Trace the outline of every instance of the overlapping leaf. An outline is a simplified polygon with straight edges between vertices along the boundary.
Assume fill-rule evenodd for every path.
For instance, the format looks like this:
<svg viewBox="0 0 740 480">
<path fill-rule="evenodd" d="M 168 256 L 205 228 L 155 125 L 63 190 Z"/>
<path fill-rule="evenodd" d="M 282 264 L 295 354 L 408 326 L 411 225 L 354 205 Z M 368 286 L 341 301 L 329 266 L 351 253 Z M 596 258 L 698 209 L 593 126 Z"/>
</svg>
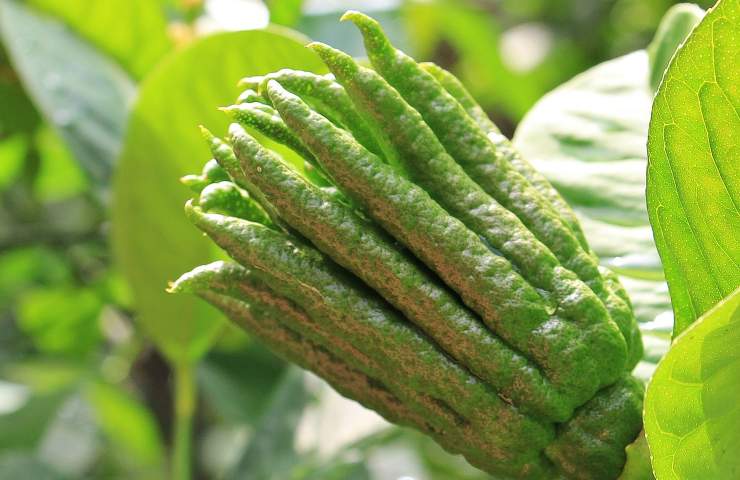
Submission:
<svg viewBox="0 0 740 480">
<path fill-rule="evenodd" d="M 697 27 L 674 58 L 665 75 L 654 102 L 649 131 L 647 197 L 649 216 L 669 286 L 675 318 L 674 336 L 678 335 L 697 318 L 740 285 L 740 171 L 737 166 L 740 159 L 740 67 L 740 0 L 721 0 Z"/>
<path fill-rule="evenodd" d="M 73 33 L 57 20 L 40 15 L 27 6 L 14 0 L 3 0 L 0 4 L 0 32 L 13 64 L 35 105 L 58 131 L 89 176 L 100 184 L 106 184 L 111 174 L 115 159 L 118 154 L 126 117 L 127 105 L 134 93 L 134 84 L 128 75 L 113 61 Z"/>
<path fill-rule="evenodd" d="M 740 343 L 740 290 L 737 290 L 678 337 L 670 350 L 657 369 L 647 391 L 645 407 L 645 428 L 653 462 L 653 469 L 659 479 L 718 478 L 737 478 L 740 473 L 740 458 L 736 454 L 736 447 L 740 439 L 740 408 L 737 399 L 740 394 L 740 352 L 737 347 Z"/>
<path fill-rule="evenodd" d="M 204 124 L 215 132 L 225 132 L 227 118 L 215 108 L 233 102 L 239 92 L 235 84 L 242 76 L 263 74 L 280 68 L 321 69 L 321 64 L 315 55 L 303 47 L 304 39 L 284 30 L 231 32 L 203 38 L 171 58 L 142 84 L 139 98 L 132 113 L 115 183 L 113 218 L 114 249 L 120 266 L 132 286 L 141 322 L 147 332 L 170 359 L 196 358 L 206 350 L 220 322 L 216 312 L 194 297 L 164 293 L 168 283 L 192 267 L 214 259 L 214 249 L 185 218 L 182 208 L 190 192 L 176 180 L 182 175 L 199 171 L 210 155 L 197 130 L 198 124 Z"/>
</svg>

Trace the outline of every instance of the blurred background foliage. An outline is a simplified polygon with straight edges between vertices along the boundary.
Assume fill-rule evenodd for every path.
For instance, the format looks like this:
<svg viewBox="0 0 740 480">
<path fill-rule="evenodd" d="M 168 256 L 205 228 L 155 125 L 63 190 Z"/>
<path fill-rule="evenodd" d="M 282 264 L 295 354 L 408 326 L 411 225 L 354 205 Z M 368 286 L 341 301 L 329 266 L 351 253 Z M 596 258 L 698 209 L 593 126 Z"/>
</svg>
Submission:
<svg viewBox="0 0 740 480">
<path fill-rule="evenodd" d="M 458 74 L 506 134 L 511 136 L 527 111 L 548 91 L 600 62 L 646 47 L 672 0 L 305 0 L 27 0 L 0 0 L 0 479 L 164 478 L 176 430 L 174 393 L 178 367 L 192 380 L 189 394 L 198 405 L 194 412 L 193 478 L 306 479 L 474 479 L 483 477 L 418 434 L 384 424 L 378 417 L 335 395 L 325 384 L 286 365 L 195 300 L 142 325 L 136 305 L 137 287 L 164 293 L 165 283 L 132 285 L 130 269 L 157 261 L 139 245 L 121 247 L 128 264 L 113 261 L 111 211 L 118 212 L 116 236 L 127 237 L 126 222 L 161 221 L 153 230 L 176 230 L 174 216 L 160 207 L 163 197 L 179 209 L 187 193 L 176 177 L 206 160 L 205 149 L 183 145 L 182 155 L 194 157 L 172 168 L 158 164 L 178 146 L 152 147 L 157 129 L 146 99 L 170 98 L 163 89 L 182 88 L 181 97 L 206 98 L 209 109 L 237 91 L 208 91 L 209 62 L 227 63 L 230 74 L 241 75 L 242 62 L 267 70 L 290 64 L 312 68 L 318 63 L 288 45 L 276 55 L 266 40 L 243 40 L 243 60 L 222 50 L 232 39 L 221 32 L 260 29 L 272 22 L 362 56 L 360 36 L 337 18 L 347 8 L 364 9 L 379 18 L 397 44 L 417 58 L 434 61 Z M 194 121 L 178 119 L 178 104 L 157 106 L 197 140 Z M 185 260 L 184 269 L 213 254 L 209 249 Z M 114 177 L 130 187 L 125 195 L 113 191 Z M 172 71 L 180 72 L 176 82 L 165 82 Z M 120 158 L 129 167 L 115 173 Z M 302 42 L 291 33 L 284 42 Z M 137 203 L 112 204 L 114 198 Z M 232 85 L 238 76 L 217 84 Z M 178 271 L 165 271 L 171 280 Z"/>
</svg>

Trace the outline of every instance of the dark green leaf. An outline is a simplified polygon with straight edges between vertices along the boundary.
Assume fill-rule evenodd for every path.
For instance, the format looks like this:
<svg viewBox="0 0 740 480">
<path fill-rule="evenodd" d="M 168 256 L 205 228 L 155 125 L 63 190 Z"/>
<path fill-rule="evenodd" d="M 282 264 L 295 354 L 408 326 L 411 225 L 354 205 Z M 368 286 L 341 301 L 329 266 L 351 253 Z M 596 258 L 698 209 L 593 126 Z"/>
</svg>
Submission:
<svg viewBox="0 0 740 480">
<path fill-rule="evenodd" d="M 229 478 L 244 480 L 275 480 L 288 478 L 292 468 L 299 462 L 300 458 L 294 449 L 294 432 L 305 407 L 311 398 L 304 385 L 304 373 L 299 369 L 293 366 L 285 373 L 280 384 L 274 393 L 267 410 L 263 415 L 255 430 L 251 442 Z"/>
<path fill-rule="evenodd" d="M 232 103 L 239 92 L 235 85 L 242 76 L 262 74 L 281 68 L 321 69 L 322 65 L 315 55 L 303 47 L 304 39 L 282 31 L 246 31 L 220 34 L 200 39 L 169 59 L 144 82 L 130 122 L 115 184 L 113 216 L 113 238 L 114 250 L 122 271 L 131 284 L 141 323 L 146 331 L 170 359 L 197 358 L 207 350 L 220 323 L 220 316 L 198 299 L 184 295 L 165 294 L 167 283 L 194 266 L 213 260 L 214 248 L 185 218 L 182 207 L 191 194 L 177 181 L 181 176 L 200 170 L 210 156 L 197 128 L 202 123 L 217 133 L 225 132 L 228 120 L 216 107 Z"/>
<path fill-rule="evenodd" d="M 17 74 L 11 67 L 8 61 L 6 52 L 0 43 L 0 103 L 3 107 L 0 111 L 0 138 L 16 133 L 31 133 L 39 123 L 39 115 L 23 88 Z"/>
<path fill-rule="evenodd" d="M 225 422 L 230 424 L 241 423 L 253 423 L 263 411 L 281 377 L 286 365 L 257 342 L 251 342 L 246 346 L 235 352 L 212 352 L 198 367 L 197 378 L 205 399 L 217 415 Z"/>
<path fill-rule="evenodd" d="M 740 210 L 740 175 L 738 169 L 740 114 L 740 0 L 720 0 L 716 7 L 709 12 L 676 54 L 667 70 L 654 101 L 648 141 L 647 203 L 653 232 L 663 264 L 670 291 L 675 319 L 674 337 L 710 308 L 740 286 Z"/>
<path fill-rule="evenodd" d="M 24 5 L 12 0 L 2 0 L 0 12 L 0 33 L 15 68 L 35 104 L 67 143 L 81 165 L 93 180 L 104 183 L 108 180 L 119 149 L 126 116 L 126 107 L 134 92 L 134 86 L 130 78 L 114 63 L 72 33 L 56 20 L 40 16 Z"/>
<path fill-rule="evenodd" d="M 740 349 L 740 293 L 738 289 L 676 338 L 671 349 L 659 365 L 647 390 L 645 404 L 645 430 L 653 461 L 653 469 L 659 479 L 715 478 L 720 479 L 738 478 L 740 474 L 740 460 L 736 448 L 740 440 L 740 404 L 737 400 L 740 395 Z"/>
</svg>

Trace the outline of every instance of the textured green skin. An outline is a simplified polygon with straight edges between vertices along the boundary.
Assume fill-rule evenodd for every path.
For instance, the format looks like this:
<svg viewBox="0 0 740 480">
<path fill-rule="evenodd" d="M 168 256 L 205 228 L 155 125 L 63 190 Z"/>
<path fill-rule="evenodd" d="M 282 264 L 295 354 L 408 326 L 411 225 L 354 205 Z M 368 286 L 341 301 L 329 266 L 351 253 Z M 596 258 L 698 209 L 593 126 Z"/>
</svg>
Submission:
<svg viewBox="0 0 740 480">
<path fill-rule="evenodd" d="M 338 392 L 375 410 L 392 422 L 413 427 L 431 436 L 451 453 L 461 453 L 474 465 L 489 472 L 520 478 L 552 478 L 556 474 L 550 469 L 512 470 L 489 457 L 486 452 L 489 447 L 471 426 L 432 398 L 417 394 L 406 386 L 402 379 L 339 338 L 328 336 L 322 331 L 323 321 L 315 321 L 291 301 L 274 293 L 257 274 L 238 265 L 224 262 L 215 262 L 185 274 L 170 287 L 170 292 L 186 292 L 198 294 L 228 315 L 231 320 L 259 339 L 280 356 L 318 374 L 329 382 Z M 589 479 L 615 478 L 624 462 L 622 446 L 630 442 L 638 432 L 643 387 L 629 376 L 615 385 L 600 392 L 568 422 L 559 428 L 559 436 L 546 450 L 560 470 L 570 478 Z"/>
<path fill-rule="evenodd" d="M 493 253 L 479 237 L 441 207 L 421 188 L 397 174 L 394 170 L 360 145 L 349 135 L 312 110 L 298 98 L 271 82 L 269 90 L 270 97 L 286 123 L 297 133 L 341 189 L 398 240 L 404 244 L 461 296 L 466 304 L 481 315 L 485 323 L 517 350 L 524 353 L 541 367 L 546 376 L 569 398 L 579 398 L 579 404 L 592 397 L 605 378 L 601 363 L 603 355 L 582 341 L 583 333 L 577 326 L 550 314 L 537 291 L 515 272 L 507 260 Z"/>
<path fill-rule="evenodd" d="M 194 192 L 199 193 L 208 185 L 215 182 L 224 181 L 228 181 L 229 177 L 225 170 L 221 167 L 215 159 L 210 159 L 204 166 L 200 175 L 189 175 L 183 176 L 180 180 L 183 184 L 187 186 Z"/>
<path fill-rule="evenodd" d="M 228 215 L 264 224 L 269 223 L 269 219 L 263 209 L 250 198 L 246 191 L 240 188 L 230 181 L 222 181 L 207 185 L 200 193 L 198 204 L 206 211 Z"/>
<path fill-rule="evenodd" d="M 534 467 L 540 462 L 539 451 L 552 440 L 553 432 L 550 427 L 533 420 L 499 399 L 495 392 L 463 370 L 435 348 L 427 339 L 412 328 L 376 295 L 365 289 L 317 251 L 290 239 L 284 234 L 255 223 L 214 214 L 206 214 L 196 207 L 189 206 L 186 210 L 190 220 L 240 263 L 253 266 L 260 274 L 275 277 L 269 287 L 298 304 L 312 317 L 323 319 L 325 328 L 335 336 L 343 338 L 364 354 L 378 361 L 382 367 L 404 379 L 408 387 L 417 392 L 442 400 L 478 430 L 491 445 L 490 455 L 517 468 Z"/>
<path fill-rule="evenodd" d="M 458 196 L 465 208 L 456 211 L 443 204 L 472 229 L 482 229 L 488 238 L 456 244 L 463 261 L 462 274 L 454 261 L 435 265 L 433 248 L 421 249 L 446 238 L 432 225 L 437 219 L 421 210 L 405 213 L 401 209 L 425 197 L 446 220 L 451 217 L 429 198 L 399 187 L 415 186 L 402 181 L 410 172 L 414 180 L 430 174 L 425 155 L 399 157 L 387 139 L 406 135 L 397 145 L 403 153 L 425 152 L 423 146 L 447 131 L 426 136 L 410 130 L 399 135 L 397 126 L 428 125 L 388 84 L 365 95 L 366 99 L 357 104 L 393 168 L 383 170 L 383 159 L 371 155 L 339 129 L 298 102 L 280 113 L 321 164 L 331 164 L 343 177 L 334 182 L 354 197 L 362 199 L 363 212 L 347 206 L 347 199 L 330 186 L 318 188 L 254 141 L 250 149 L 266 153 L 250 164 L 215 137 L 207 137 L 223 164 L 232 166 L 228 175 L 255 190 L 252 196 L 264 203 L 286 232 L 297 230 L 296 236 L 232 217 L 239 214 L 240 200 L 217 184 L 207 187 L 206 175 L 192 178 L 191 187 L 209 190 L 202 196 L 207 206 L 233 216 L 205 214 L 199 208 L 187 207 L 192 220 L 251 271 L 232 264 L 230 268 L 217 268 L 221 284 L 212 282 L 198 292 L 245 327 L 272 336 L 275 349 L 288 350 L 285 357 L 329 379 L 339 391 L 377 410 L 391 421 L 410 425 L 434 437 L 447 450 L 462 453 L 473 465 L 499 476 L 497 478 L 615 478 L 624 462 L 623 448 L 640 428 L 641 386 L 630 377 L 595 394 L 576 392 L 580 379 L 567 378 L 567 365 L 598 380 L 599 348 L 582 349 L 582 339 L 557 342 L 562 318 L 569 311 L 572 322 L 588 327 L 603 320 L 582 317 L 590 308 L 578 310 L 572 305 L 604 306 L 617 318 L 621 308 L 631 314 L 631 304 L 614 274 L 602 269 L 601 277 L 588 284 L 600 297 L 594 305 L 594 296 L 512 215 L 494 224 L 479 212 L 470 213 L 476 202 Z M 427 246 L 422 240 L 410 249 L 434 271 L 441 265 L 450 278 L 488 288 L 485 282 L 492 271 L 488 256 L 477 271 L 473 263 L 482 244 L 487 254 L 500 252 L 508 269 L 495 271 L 499 281 L 514 278 L 513 302 L 504 305 L 504 313 L 513 313 L 521 305 L 519 321 L 531 328 L 531 312 L 544 312 L 535 322 L 548 322 L 534 333 L 535 342 L 522 336 L 540 357 L 532 357 L 536 365 L 550 354 L 564 365 L 560 370 L 530 368 L 538 378 L 555 376 L 556 391 L 584 394 L 572 418 L 558 425 L 557 438 L 548 424 L 538 421 L 526 401 L 510 395 L 500 387 L 501 379 L 478 373 L 487 367 L 481 352 L 462 348 L 475 337 L 463 324 L 443 322 L 460 316 L 479 322 L 433 275 L 364 215 L 375 218 L 390 233 L 408 246 L 429 227 L 438 237 Z M 415 98 L 443 111 L 453 105 L 476 125 L 477 134 L 493 133 L 488 143 L 496 142 L 496 128 L 452 74 L 428 76 L 447 103 L 438 98 Z M 260 91 L 242 94 L 239 99 L 259 102 L 249 108 L 279 120 L 270 106 L 276 95 L 290 97 L 280 86 L 262 77 Z M 377 296 L 375 290 L 432 336 L 438 335 L 437 343 L 465 366 L 474 371 L 454 348 L 469 356 L 480 381 L 463 370 Z M 301 240 L 303 234 L 342 266 L 352 271 L 375 291 L 369 289 Z M 408 109 L 386 118 L 389 95 L 395 94 Z M 518 156 L 506 139 L 497 149 L 506 162 L 516 163 Z M 623 321 L 629 328 L 632 359 L 642 346 L 635 327 Z M 306 101 L 337 125 L 348 129 L 336 116 L 308 97 Z M 441 181 L 421 185 L 439 196 L 439 190 L 460 185 Z M 444 254 L 462 234 L 461 230 L 447 228 L 451 243 L 439 245 Z M 362 89 L 348 90 L 351 101 L 363 100 Z M 243 130 L 233 125 L 231 140 L 236 145 Z M 455 310 L 434 302 L 446 294 Z M 558 304 L 585 295 L 587 303 Z M 582 252 L 599 264 L 583 241 Z M 256 319 L 272 317 L 267 330 Z M 434 70 L 414 64 L 417 73 Z M 521 253 L 537 245 L 529 259 Z M 488 384 L 501 391 L 502 403 Z M 429 284 L 444 295 L 436 296 L 433 287 L 430 295 Z M 525 172 L 519 172 L 537 190 Z M 477 127 L 487 121 L 493 128 Z M 262 97 L 269 89 L 273 98 Z M 514 377 L 520 372 L 502 372 Z"/>
<path fill-rule="evenodd" d="M 277 112 L 272 107 L 258 103 L 242 103 L 220 109 L 225 112 L 235 121 L 246 127 L 253 128 L 267 137 L 275 141 L 288 147 L 297 153 L 305 160 L 314 166 L 320 168 L 311 152 L 309 151 L 284 123 Z"/>
<path fill-rule="evenodd" d="M 636 438 L 641 430 L 644 387 L 641 383 L 632 377 L 626 377 L 617 383 L 601 391 L 591 400 L 577 411 L 574 417 L 567 423 L 559 428 L 557 440 L 546 448 L 546 455 L 557 463 L 562 471 L 570 478 L 582 480 L 597 480 L 617 477 L 622 470 L 626 459 L 624 448 Z"/>
<path fill-rule="evenodd" d="M 363 219 L 349 207 L 335 200 L 302 178 L 237 125 L 230 127 L 230 141 L 244 171 L 276 209 L 282 218 L 336 262 L 354 273 L 429 335 L 447 352 L 480 378 L 491 385 L 525 412 L 547 420 L 562 421 L 570 418 L 576 405 L 558 393 L 553 385 L 524 357 L 511 350 L 507 345 L 494 335 L 433 276 L 406 253 L 399 251 L 390 237 L 372 223 Z"/>
<path fill-rule="evenodd" d="M 431 62 L 423 62 L 418 65 L 435 78 L 439 83 L 465 110 L 468 114 L 486 134 L 493 133 L 501 134 L 500 130 L 490 119 L 487 114 L 467 90 L 459 79 L 451 73 L 439 66 Z M 570 207 L 566 205 L 569 210 Z"/>
<path fill-rule="evenodd" d="M 505 136 L 495 133 L 486 135 L 456 99 L 430 74 L 422 68 L 411 58 L 392 46 L 376 21 L 358 12 L 349 12 L 342 18 L 352 20 L 362 32 L 369 58 L 375 69 L 418 111 L 434 133 L 443 147 L 462 167 L 475 182 L 520 219 L 532 233 L 550 249 L 566 268 L 574 272 L 599 295 L 620 330 L 627 345 L 632 345 L 632 324 L 634 317 L 628 306 L 618 297 L 605 289 L 598 268 L 598 263 L 587 248 L 582 246 L 578 237 L 549 200 L 513 166 L 512 162 L 525 169 L 524 162 Z M 427 144 L 404 139 L 394 143 L 410 149 Z M 388 130 L 398 132 L 387 124 L 388 115 L 382 116 L 382 106 L 374 106 Z M 451 191 L 436 184 L 442 193 Z M 335 71 L 338 80 L 342 83 L 342 77 Z"/>
<path fill-rule="evenodd" d="M 449 72 L 432 63 L 420 63 L 420 67 L 432 75 L 452 97 L 456 99 L 468 114 L 489 137 L 502 143 L 502 152 L 512 167 L 524 176 L 552 204 L 574 233 L 585 250 L 590 250 L 576 215 L 564 199 L 543 175 L 539 172 L 515 150 L 507 139 L 500 140 L 501 133 L 485 112 L 456 77 Z M 623 313 L 620 328 L 625 335 L 625 339 L 630 342 L 627 370 L 631 370 L 643 356 L 643 346 L 640 332 L 628 297 L 617 276 L 607 268 L 599 266 L 599 270 L 603 279 L 605 291 L 600 296 L 608 306 L 613 318 L 615 309 L 624 310 L 624 306 L 618 302 L 613 306 L 609 306 L 609 295 L 615 295 L 625 303 L 630 312 L 628 321 Z M 626 324 L 629 325 L 630 333 L 626 334 Z M 620 319 L 619 311 L 615 318 Z"/>
<path fill-rule="evenodd" d="M 629 348 L 629 356 L 627 364 L 627 372 L 632 371 L 639 361 L 643 358 L 644 348 L 641 331 L 633 311 L 633 307 L 628 295 L 617 274 L 608 268 L 600 265 L 599 270 L 603 280 L 605 290 L 609 292 L 610 298 L 618 298 L 622 300 L 629 310 L 631 318 L 628 323 L 629 335 L 627 338 L 630 343 Z M 610 304 L 605 300 L 608 310 Z"/>
<path fill-rule="evenodd" d="M 265 98 L 254 90 L 252 89 L 247 89 L 241 93 L 238 97 L 236 101 L 237 104 L 246 103 L 259 103 L 266 104 L 267 102 Z"/>
<path fill-rule="evenodd" d="M 282 221 L 272 205 L 265 199 L 260 190 L 253 185 L 244 173 L 231 147 L 203 127 L 201 127 L 201 132 L 209 147 L 214 158 L 236 185 L 247 191 L 251 198 L 255 200 L 264 211 L 269 218 L 269 223 L 286 231 L 290 231 L 290 227 Z"/>
<path fill-rule="evenodd" d="M 288 69 L 283 69 L 264 76 L 252 77 L 246 77 L 240 81 L 240 85 L 256 89 L 263 93 L 268 81 L 276 80 L 285 88 L 295 94 L 304 98 L 316 109 L 326 116 L 350 131 L 357 140 L 369 150 L 378 155 L 382 155 L 383 150 L 378 142 L 375 134 L 354 107 L 344 88 L 331 78 L 303 71 Z"/>
<path fill-rule="evenodd" d="M 187 291 L 199 295 L 222 310 L 237 324 L 262 340 L 275 352 L 302 367 L 313 371 L 327 380 L 340 393 L 378 411 L 389 421 L 414 427 L 431 436 L 452 453 L 461 453 L 474 465 L 485 470 L 519 478 L 551 476 L 552 472 L 545 459 L 541 468 L 512 469 L 492 458 L 488 452 L 492 448 L 471 425 L 437 399 L 419 394 L 407 387 L 403 380 L 341 339 L 327 336 L 322 330 L 322 322 L 311 319 L 302 309 L 286 298 L 277 295 L 254 273 L 238 265 L 222 262 L 216 262 L 198 268 L 177 280 L 170 291 Z"/>
<path fill-rule="evenodd" d="M 532 184 L 553 206 L 558 212 L 578 239 L 584 249 L 588 251 L 589 247 L 579 221 L 571 207 L 547 179 L 528 162 L 514 148 L 506 148 L 506 161 Z M 500 139 L 501 132 L 459 80 L 453 74 L 433 63 L 426 62 L 418 64 L 420 68 L 432 75 L 445 90 L 458 102 L 484 133 L 497 142 L 508 142 L 508 139 Z"/>
<path fill-rule="evenodd" d="M 583 329 L 584 341 L 600 353 L 604 361 L 602 386 L 612 383 L 622 373 L 626 359 L 626 343 L 600 299 L 574 273 L 560 265 L 558 260 L 515 215 L 503 207 L 470 178 L 446 151 L 418 113 L 375 72 L 357 66 L 349 56 L 323 48 L 318 48 L 322 57 L 348 91 L 358 107 L 366 111 L 387 134 L 398 151 L 414 181 L 422 187 L 449 212 L 458 218 L 513 263 L 523 277 L 535 287 L 547 291 L 551 297 L 550 301 L 557 306 L 557 314 L 580 325 Z"/>
<path fill-rule="evenodd" d="M 272 107 L 259 103 L 242 103 L 220 109 L 245 127 L 250 127 L 274 141 L 288 147 L 303 158 L 306 177 L 319 186 L 327 186 L 332 185 L 311 153 L 304 147 L 300 141 L 287 127 L 278 114 Z"/>
<path fill-rule="evenodd" d="M 590 250 L 577 217 L 571 207 L 547 179 L 528 162 L 514 149 L 506 149 L 509 155 L 506 159 L 511 166 L 528 180 L 553 206 L 567 223 L 585 250 Z M 468 114 L 485 134 L 497 139 L 501 132 L 464 86 L 454 75 L 433 63 L 426 62 L 419 64 L 420 68 L 432 75 L 449 94 L 458 101 Z"/>
</svg>

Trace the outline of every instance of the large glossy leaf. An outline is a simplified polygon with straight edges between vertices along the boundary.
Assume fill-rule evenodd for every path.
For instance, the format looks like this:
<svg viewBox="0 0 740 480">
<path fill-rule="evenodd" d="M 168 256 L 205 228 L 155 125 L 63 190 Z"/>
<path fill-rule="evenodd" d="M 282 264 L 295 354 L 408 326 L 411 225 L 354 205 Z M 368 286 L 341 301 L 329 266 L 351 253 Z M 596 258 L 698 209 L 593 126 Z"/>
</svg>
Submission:
<svg viewBox="0 0 740 480">
<path fill-rule="evenodd" d="M 697 318 L 740 285 L 740 211 L 740 174 L 738 168 L 740 157 L 740 67 L 740 0 L 720 0 L 716 7 L 708 13 L 676 54 L 667 70 L 654 102 L 649 134 L 649 160 L 647 194 L 648 210 L 656 241 L 663 263 L 671 295 L 675 320 L 674 336 L 681 332 Z"/>
<path fill-rule="evenodd" d="M 167 35 L 167 21 L 163 2 L 152 0 L 127 0 L 123 3 L 119 0 L 30 0 L 28 3 L 61 19 L 81 36 L 91 42 L 95 47 L 113 57 L 129 74 L 138 79 L 142 78 L 171 48 L 171 43 Z"/>
<path fill-rule="evenodd" d="M 676 338 L 672 348 L 659 365 L 647 390 L 645 405 L 645 429 L 651 453 L 654 471 L 659 480 L 668 479 L 737 478 L 740 474 L 740 458 L 737 454 L 737 446 L 740 441 L 740 405 L 737 400 L 740 393 L 740 351 L 737 347 L 740 343 L 740 288 Z"/>
<path fill-rule="evenodd" d="M 639 321 L 664 332 L 670 332 L 670 303 L 657 252 L 653 242 L 644 199 L 646 159 L 645 147 L 650 111 L 651 95 L 648 83 L 648 56 L 643 50 L 601 64 L 576 77 L 542 98 L 526 116 L 518 128 L 514 140 L 517 147 L 527 159 L 551 181 L 573 207 L 581 220 L 588 240 L 604 264 L 618 272 L 632 299 Z"/>
<path fill-rule="evenodd" d="M 228 32 L 204 38 L 171 57 L 142 84 L 138 101 L 133 110 L 115 182 L 113 214 L 113 245 L 118 263 L 132 286 L 141 324 L 170 359 L 196 358 L 206 350 L 220 322 L 220 316 L 203 302 L 185 295 L 170 295 L 164 292 L 168 283 L 185 271 L 214 258 L 214 248 L 185 218 L 182 208 L 190 193 L 178 181 L 180 176 L 200 170 L 210 155 L 196 127 L 201 123 L 219 133 L 226 131 L 227 119 L 216 108 L 234 101 L 238 93 L 236 83 L 241 76 L 263 74 L 283 67 L 316 70 L 323 67 L 317 56 L 303 47 L 304 39 L 284 30 Z"/>
<path fill-rule="evenodd" d="M 0 33 L 13 65 L 20 77 L 26 90 L 48 121 L 56 128 L 86 172 L 99 183 L 106 183 L 110 176 L 115 159 L 118 154 L 126 116 L 126 107 L 134 92 L 134 85 L 128 75 L 115 63 L 63 26 L 59 21 L 39 15 L 27 6 L 14 0 L 0 0 Z"/>
</svg>

